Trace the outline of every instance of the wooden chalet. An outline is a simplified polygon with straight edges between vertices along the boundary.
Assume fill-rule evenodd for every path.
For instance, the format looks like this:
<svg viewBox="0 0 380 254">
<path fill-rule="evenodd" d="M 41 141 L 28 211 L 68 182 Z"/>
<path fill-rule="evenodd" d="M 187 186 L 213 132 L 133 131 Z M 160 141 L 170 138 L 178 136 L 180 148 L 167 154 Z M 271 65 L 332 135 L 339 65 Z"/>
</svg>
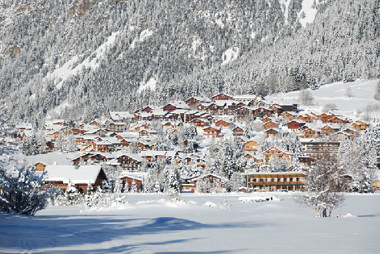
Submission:
<svg viewBox="0 0 380 254">
<path fill-rule="evenodd" d="M 141 174 L 123 173 L 120 177 L 121 182 L 122 180 L 123 186 L 123 192 L 132 192 L 137 191 L 135 192 L 139 193 L 143 191 L 143 175 Z"/>
<path fill-rule="evenodd" d="M 233 100 L 233 97 L 224 93 L 219 93 L 219 94 L 212 96 L 211 99 L 212 101 L 225 100 Z"/>
<path fill-rule="evenodd" d="M 327 141 L 321 140 L 315 139 L 317 140 L 305 140 L 301 141 L 302 147 L 302 149 L 304 153 L 304 155 L 309 156 L 313 158 L 317 157 L 326 150 L 333 154 L 337 154 L 339 150 L 340 142 L 336 141 Z"/>
<path fill-rule="evenodd" d="M 203 129 L 203 135 L 208 138 L 216 138 L 221 136 L 221 129 L 217 128 L 216 128 L 210 126 Z"/>
<path fill-rule="evenodd" d="M 46 167 L 46 164 L 42 162 L 36 162 L 34 165 L 35 170 L 38 171 L 44 171 Z"/>
<path fill-rule="evenodd" d="M 276 147 L 272 147 L 263 152 L 264 161 L 264 165 L 268 165 L 271 160 L 276 159 L 282 159 L 284 158 L 288 160 L 290 167 L 292 160 L 292 154 L 288 152 L 286 152 Z"/>
<path fill-rule="evenodd" d="M 103 141 L 97 141 L 93 142 L 92 147 L 93 150 L 99 152 L 111 152 L 115 150 L 115 148 L 114 144 L 109 141 L 105 140 L 101 140 Z"/>
<path fill-rule="evenodd" d="M 233 124 L 233 123 L 223 120 L 219 120 L 215 122 L 215 126 L 219 128 L 228 128 L 234 125 Z"/>
<path fill-rule="evenodd" d="M 253 190 L 272 191 L 282 190 L 291 191 L 301 190 L 303 189 L 306 176 L 304 172 L 290 171 L 292 172 L 259 172 L 245 173 L 242 175 L 246 178 L 248 187 Z"/>
<path fill-rule="evenodd" d="M 306 126 L 303 126 L 301 129 L 301 137 L 304 138 L 310 139 L 311 138 L 318 138 L 320 136 L 319 132 L 313 129 Z"/>
<path fill-rule="evenodd" d="M 322 113 L 320 116 L 320 118 L 323 124 L 324 124 L 328 123 L 330 119 L 334 118 L 336 116 L 332 113 L 333 114 Z"/>
<path fill-rule="evenodd" d="M 195 108 L 200 104 L 203 103 L 208 103 L 212 101 L 208 98 L 204 97 L 198 97 L 194 96 L 196 97 L 191 97 L 184 102 L 189 106 L 189 107 L 194 109 Z"/>
<path fill-rule="evenodd" d="M 293 120 L 288 123 L 287 124 L 288 129 L 293 132 L 300 132 L 300 128 L 306 124 L 307 123 L 299 121 Z"/>
<path fill-rule="evenodd" d="M 291 120 L 295 119 L 295 116 L 292 114 L 288 112 L 283 112 L 281 115 L 282 118 L 287 120 Z"/>
<path fill-rule="evenodd" d="M 141 165 L 144 159 L 139 155 L 137 154 L 131 154 L 127 153 L 121 155 L 116 158 L 117 160 L 117 161 L 122 168 L 127 170 L 130 171 L 140 171 L 141 169 Z"/>
<path fill-rule="evenodd" d="M 277 129 L 271 128 L 269 129 L 264 131 L 266 139 L 267 138 L 280 138 L 281 136 L 281 132 Z"/>
<path fill-rule="evenodd" d="M 258 142 L 251 140 L 247 142 L 244 145 L 243 150 L 249 152 L 257 152 L 258 150 Z"/>
<path fill-rule="evenodd" d="M 114 122 L 115 123 L 110 123 L 109 126 L 109 130 L 112 132 L 124 132 L 126 128 L 126 123 Z"/>
<path fill-rule="evenodd" d="M 220 192 L 226 192 L 226 184 L 228 183 L 228 179 L 225 178 L 218 175 L 212 174 L 204 174 L 192 180 L 195 184 L 196 191 L 197 190 L 201 189 L 196 187 L 198 186 L 200 181 L 204 180 L 206 177 L 210 188 L 207 187 L 201 190 L 202 193 L 210 193 L 212 190 L 212 185 L 214 185 L 217 183 L 221 188 Z"/>
<path fill-rule="evenodd" d="M 233 128 L 232 130 L 233 136 L 243 136 L 244 134 L 244 129 L 241 129 L 243 128 L 236 126 L 238 127 Z"/>
<path fill-rule="evenodd" d="M 370 126 L 369 124 L 364 122 L 360 120 L 358 120 L 353 123 L 352 124 L 352 128 L 353 128 L 358 131 L 362 132 L 368 129 Z"/>
<path fill-rule="evenodd" d="M 198 131 L 204 129 L 205 127 L 210 125 L 209 121 L 208 120 L 200 119 L 193 119 L 195 120 L 191 121 L 191 124 L 195 125 Z"/>
<path fill-rule="evenodd" d="M 62 188 L 64 191 L 69 183 L 73 184 L 78 190 L 84 194 L 87 194 L 88 185 L 91 185 L 94 190 L 99 186 L 102 187 L 102 182 L 108 178 L 100 165 L 70 166 L 72 165 L 47 165 L 44 171 L 46 171 L 46 178 L 45 183 Z"/>
<path fill-rule="evenodd" d="M 266 131 L 267 130 L 273 128 L 271 129 L 276 128 L 278 127 L 277 123 L 270 121 L 265 123 L 264 122 L 263 127 Z"/>
<path fill-rule="evenodd" d="M 326 125 L 322 127 L 321 130 L 321 134 L 323 135 L 328 136 L 339 131 L 339 127 L 335 127 L 328 125 Z"/>
</svg>

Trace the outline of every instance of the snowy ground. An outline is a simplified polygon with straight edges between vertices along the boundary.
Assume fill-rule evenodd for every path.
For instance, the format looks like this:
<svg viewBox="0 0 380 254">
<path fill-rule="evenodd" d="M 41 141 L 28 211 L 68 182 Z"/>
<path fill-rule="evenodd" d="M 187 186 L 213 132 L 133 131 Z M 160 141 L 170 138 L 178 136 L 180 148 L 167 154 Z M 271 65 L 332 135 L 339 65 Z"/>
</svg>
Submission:
<svg viewBox="0 0 380 254">
<path fill-rule="evenodd" d="M 301 108 L 306 108 L 320 113 L 326 104 L 335 104 L 337 107 L 336 114 L 340 114 L 354 119 L 362 117 L 358 112 L 363 112 L 368 105 L 379 104 L 374 98 L 376 87 L 379 80 L 357 80 L 357 81 L 348 83 L 338 82 L 324 85 L 316 90 L 312 90 L 308 89 L 311 93 L 314 99 L 312 106 L 306 106 L 300 105 Z M 267 101 L 299 103 L 299 90 L 294 92 L 274 94 L 266 97 Z M 350 92 L 351 96 L 346 95 L 348 89 Z"/>
<path fill-rule="evenodd" d="M 309 208 L 301 207 L 294 202 L 292 193 L 274 193 L 274 200 L 267 202 L 242 202 L 241 197 L 257 199 L 261 196 L 270 198 L 270 192 L 249 194 L 198 195 L 192 194 L 182 195 L 183 203 L 174 205 L 169 203 L 164 195 L 148 195 L 140 194 L 128 195 L 129 204 L 110 208 L 90 211 L 80 207 L 49 207 L 33 217 L 28 217 L 0 214 L 0 253 L 7 253 L 176 253 L 345 253 L 379 253 L 380 245 L 378 238 L 380 219 L 380 194 L 364 195 L 348 195 L 344 206 L 334 212 L 331 218 L 315 218 L 313 211 Z M 337 214 L 343 215 L 337 219 Z"/>
</svg>

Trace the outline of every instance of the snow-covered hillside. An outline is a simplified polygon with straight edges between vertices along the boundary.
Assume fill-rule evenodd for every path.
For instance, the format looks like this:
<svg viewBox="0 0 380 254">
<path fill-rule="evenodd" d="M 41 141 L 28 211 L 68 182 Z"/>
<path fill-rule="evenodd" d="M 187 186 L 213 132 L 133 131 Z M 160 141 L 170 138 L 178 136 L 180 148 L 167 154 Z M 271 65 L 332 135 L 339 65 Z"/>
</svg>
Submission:
<svg viewBox="0 0 380 254">
<path fill-rule="evenodd" d="M 30 218 L 0 214 L 0 252 L 5 253 L 120 253 L 280 253 L 286 254 L 325 253 L 336 254 L 359 253 L 374 254 L 379 252 L 380 244 L 377 240 L 380 206 L 378 194 L 366 195 L 348 195 L 344 206 L 335 210 L 330 218 L 315 218 L 313 209 L 300 206 L 294 202 L 292 193 L 252 193 L 254 194 L 216 195 L 197 195 L 191 194 L 182 196 L 184 201 L 178 204 L 171 204 L 164 195 L 148 195 L 132 194 L 128 195 L 129 204 L 101 209 L 86 210 L 82 207 L 49 207 Z M 241 202 L 252 197 L 257 198 L 274 196 L 274 200 L 266 202 Z"/>
<path fill-rule="evenodd" d="M 320 112 L 321 112 L 326 104 L 334 104 L 337 106 L 335 112 L 337 113 L 354 119 L 363 117 L 363 113 L 368 105 L 375 105 L 380 103 L 374 99 L 374 97 L 376 86 L 379 80 L 359 80 L 357 81 L 348 83 L 338 82 L 321 86 L 319 89 L 315 90 L 308 89 L 311 93 L 314 99 L 312 106 L 307 106 L 306 108 Z M 266 97 L 266 101 L 287 102 L 300 102 L 300 90 L 295 92 L 285 93 L 279 93 Z M 302 109 L 306 106 L 301 105 Z"/>
</svg>

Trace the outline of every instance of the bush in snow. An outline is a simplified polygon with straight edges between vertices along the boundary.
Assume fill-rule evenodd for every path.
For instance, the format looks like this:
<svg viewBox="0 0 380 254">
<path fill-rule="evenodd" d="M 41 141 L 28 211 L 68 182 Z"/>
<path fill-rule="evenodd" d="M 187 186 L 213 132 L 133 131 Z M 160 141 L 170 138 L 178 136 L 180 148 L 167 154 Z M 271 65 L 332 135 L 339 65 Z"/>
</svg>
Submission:
<svg viewBox="0 0 380 254">
<path fill-rule="evenodd" d="M 43 188 L 44 182 L 44 174 L 37 174 L 35 171 L 23 166 L 17 166 L 10 170 L 6 170 L 4 167 L 0 168 L 0 209 L 7 213 L 17 213 L 25 215 L 33 215 L 38 211 L 44 209 L 47 205 L 48 201 L 52 196 L 50 190 L 46 190 Z"/>
</svg>

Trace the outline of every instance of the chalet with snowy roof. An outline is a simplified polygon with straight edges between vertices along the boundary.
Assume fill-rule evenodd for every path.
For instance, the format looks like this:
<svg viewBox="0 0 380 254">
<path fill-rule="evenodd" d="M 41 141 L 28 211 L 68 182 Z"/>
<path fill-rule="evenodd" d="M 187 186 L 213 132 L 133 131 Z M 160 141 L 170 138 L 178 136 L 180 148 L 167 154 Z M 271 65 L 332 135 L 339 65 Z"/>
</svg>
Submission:
<svg viewBox="0 0 380 254">
<path fill-rule="evenodd" d="M 211 99 L 206 97 L 192 96 L 194 97 L 191 97 L 184 102 L 189 106 L 189 107 L 194 109 L 195 108 L 200 104 L 203 103 L 207 103 L 211 102 Z"/>
<path fill-rule="evenodd" d="M 276 128 L 278 127 L 277 123 L 270 121 L 265 123 L 264 122 L 263 127 L 266 131 L 267 130 L 273 128 L 271 129 Z"/>
<path fill-rule="evenodd" d="M 223 114 L 226 115 L 231 115 L 235 114 L 235 111 L 239 108 L 246 105 L 242 102 L 234 101 L 225 101 L 224 110 Z"/>
<path fill-rule="evenodd" d="M 362 132 L 368 129 L 370 126 L 369 124 L 363 121 L 359 120 L 356 121 L 351 125 L 353 129 L 357 130 L 358 131 Z"/>
<path fill-rule="evenodd" d="M 210 126 L 203 129 L 203 135 L 208 138 L 216 138 L 221 136 L 221 129 L 219 128 L 215 128 Z"/>
<path fill-rule="evenodd" d="M 213 185 L 219 185 L 221 189 L 219 190 L 222 192 L 226 192 L 226 184 L 228 183 L 228 179 L 218 175 L 209 173 L 211 174 L 205 174 L 198 177 L 192 180 L 195 184 L 195 188 L 199 191 L 199 190 L 203 193 L 210 193 Z M 201 181 L 202 182 L 206 182 L 208 183 L 208 187 L 207 185 L 202 188 L 200 188 Z M 198 185 L 198 189 L 197 187 Z"/>
<path fill-rule="evenodd" d="M 285 104 L 273 103 L 269 108 L 274 111 L 272 112 L 277 116 L 281 115 L 284 112 L 297 112 L 298 110 L 298 104 L 294 104 L 288 103 L 290 104 Z"/>
<path fill-rule="evenodd" d="M 196 110 L 193 110 L 185 112 L 184 117 L 184 122 L 190 122 L 195 119 L 199 118 L 199 111 Z"/>
<path fill-rule="evenodd" d="M 110 123 L 109 126 L 109 130 L 112 132 L 124 132 L 126 128 L 126 123 L 116 122 L 112 123 Z"/>
<path fill-rule="evenodd" d="M 211 97 L 211 100 L 215 102 L 215 101 L 222 100 L 232 100 L 233 98 L 233 97 L 224 93 L 220 93 Z"/>
<path fill-rule="evenodd" d="M 244 145 L 243 150 L 249 152 L 257 152 L 258 150 L 258 142 L 253 140 L 251 140 L 247 142 Z"/>
<path fill-rule="evenodd" d="M 93 128 L 99 128 L 100 126 L 100 125 L 99 121 L 95 120 L 92 121 L 88 124 L 95 127 Z"/>
<path fill-rule="evenodd" d="M 208 120 L 200 119 L 193 119 L 195 120 L 191 121 L 191 124 L 195 125 L 198 131 L 199 131 L 205 128 L 205 127 L 210 125 L 210 122 Z"/>
<path fill-rule="evenodd" d="M 122 122 L 126 123 L 131 121 L 133 119 L 133 115 L 130 113 L 126 111 L 124 112 L 120 112 L 110 111 L 109 114 L 109 118 L 114 122 Z"/>
<path fill-rule="evenodd" d="M 105 130 L 101 129 L 93 129 L 91 130 L 87 130 L 89 131 L 85 132 L 85 135 L 92 136 L 94 136 L 105 137 L 107 133 Z"/>
<path fill-rule="evenodd" d="M 206 103 L 201 103 L 198 105 L 197 106 L 197 110 L 203 111 L 207 109 L 208 109 L 209 106 L 213 104 L 212 102 L 208 102 Z"/>
<path fill-rule="evenodd" d="M 42 162 L 37 162 L 34 164 L 34 168 L 37 170 L 35 171 L 44 171 L 46 167 L 46 164 Z"/>
<path fill-rule="evenodd" d="M 92 147 L 93 150 L 99 152 L 110 152 L 115 151 L 115 147 L 114 144 L 107 140 L 103 140 L 101 141 L 97 141 L 93 142 Z"/>
<path fill-rule="evenodd" d="M 281 115 L 282 118 L 290 121 L 294 119 L 295 119 L 295 115 L 292 114 L 288 112 L 283 112 Z"/>
<path fill-rule="evenodd" d="M 235 114 L 238 120 L 240 120 L 247 119 L 248 120 L 253 118 L 253 116 L 251 108 L 250 108 L 246 106 L 241 106 L 243 107 L 240 107 L 235 110 Z"/>
<path fill-rule="evenodd" d="M 83 135 L 86 131 L 87 130 L 79 129 L 74 129 L 76 128 L 72 129 L 72 134 L 75 135 Z"/>
<path fill-rule="evenodd" d="M 354 139 L 354 135 L 347 133 L 343 131 L 339 131 L 332 134 L 332 135 L 335 139 L 336 140 L 352 140 Z"/>
<path fill-rule="evenodd" d="M 284 151 L 279 148 L 275 147 L 272 147 L 263 152 L 264 164 L 264 165 L 268 165 L 271 160 L 278 159 L 287 159 L 290 167 L 292 159 L 292 154 L 286 151 Z"/>
<path fill-rule="evenodd" d="M 340 142 L 336 141 L 327 141 L 319 139 L 313 139 L 311 140 L 301 140 L 302 148 L 304 155 L 309 156 L 313 158 L 317 157 L 326 150 L 334 154 L 337 154 L 339 150 Z"/>
<path fill-rule="evenodd" d="M 339 131 L 340 128 L 339 127 L 335 125 L 336 126 L 332 125 L 326 125 L 321 128 L 321 134 L 327 136 L 328 136 Z"/>
<path fill-rule="evenodd" d="M 84 194 L 87 194 L 88 185 L 91 185 L 95 190 L 98 186 L 102 187 L 102 182 L 108 178 L 100 165 L 70 166 L 72 165 L 47 165 L 45 169 L 46 173 L 46 184 L 50 184 L 61 188 L 66 189 L 69 183 L 70 183 L 79 189 L 82 189 Z"/>
<path fill-rule="evenodd" d="M 283 190 L 290 191 L 294 191 L 303 189 L 305 180 L 306 180 L 306 176 L 304 172 L 300 171 L 292 171 L 288 172 L 253 172 L 243 173 L 243 175 L 247 180 L 247 184 L 249 188 L 254 190 L 271 191 Z"/>
<path fill-rule="evenodd" d="M 242 129 L 242 128 L 238 126 L 232 129 L 233 136 L 243 136 L 244 134 L 244 129 Z"/>
<path fill-rule="evenodd" d="M 288 123 L 287 124 L 288 129 L 293 132 L 300 132 L 300 128 L 306 124 L 306 123 L 300 120 L 293 120 Z"/>
<path fill-rule="evenodd" d="M 137 154 L 126 153 L 116 157 L 117 161 L 122 168 L 127 170 L 130 171 L 140 171 L 141 167 L 141 164 L 144 160 L 141 156 Z"/>
<path fill-rule="evenodd" d="M 139 141 L 138 143 L 137 141 L 137 146 L 140 150 L 144 151 L 146 150 L 150 150 L 154 148 L 154 147 L 150 142 L 146 141 Z"/>
<path fill-rule="evenodd" d="M 184 109 L 189 110 L 190 108 L 185 102 L 181 101 L 177 101 L 175 102 L 169 103 L 165 105 L 162 109 L 164 111 L 171 112 L 178 109 Z"/>
<path fill-rule="evenodd" d="M 336 116 L 332 113 L 333 114 L 322 113 L 320 116 L 320 118 L 323 124 L 324 124 L 328 123 L 330 119 L 334 118 Z"/>
<path fill-rule="evenodd" d="M 150 124 L 149 124 L 145 122 L 141 123 L 137 123 L 129 125 L 128 130 L 128 132 L 139 132 L 144 129 L 145 129 L 145 130 L 150 128 Z"/>
<path fill-rule="evenodd" d="M 298 118 L 299 119 L 304 122 L 309 123 L 314 121 L 314 120 L 311 115 L 307 114 L 302 114 L 304 115 L 299 115 Z"/>
<path fill-rule="evenodd" d="M 329 123 L 336 124 L 348 124 L 352 122 L 346 118 L 346 119 L 341 118 L 341 117 L 336 116 L 328 120 Z"/>
<path fill-rule="evenodd" d="M 215 126 L 219 128 L 229 128 L 233 126 L 233 123 L 220 119 L 222 120 L 218 120 L 215 122 Z"/>
<path fill-rule="evenodd" d="M 177 153 L 176 151 L 160 151 L 146 150 L 148 151 L 143 151 L 139 154 L 140 156 L 148 161 L 148 165 L 151 165 L 152 161 L 158 161 L 166 159 L 170 161 L 176 157 Z"/>
<path fill-rule="evenodd" d="M 136 193 L 142 192 L 143 188 L 143 183 L 144 175 L 143 173 L 139 173 L 123 172 L 120 177 L 121 182 L 122 180 L 123 186 L 123 192 L 138 192 Z"/>
<path fill-rule="evenodd" d="M 320 133 L 316 130 L 306 126 L 302 126 L 300 131 L 302 139 L 303 138 L 309 139 L 313 138 L 317 138 L 320 137 Z"/>
<path fill-rule="evenodd" d="M 270 129 L 264 131 L 265 137 L 268 138 L 280 138 L 281 136 L 281 131 L 280 133 L 279 129 L 274 128 L 270 128 Z"/>
<path fill-rule="evenodd" d="M 252 111 L 251 111 L 254 118 L 260 118 L 269 117 L 273 115 L 273 110 L 272 110 L 268 108 L 263 107 L 260 107 L 252 109 Z"/>
</svg>

